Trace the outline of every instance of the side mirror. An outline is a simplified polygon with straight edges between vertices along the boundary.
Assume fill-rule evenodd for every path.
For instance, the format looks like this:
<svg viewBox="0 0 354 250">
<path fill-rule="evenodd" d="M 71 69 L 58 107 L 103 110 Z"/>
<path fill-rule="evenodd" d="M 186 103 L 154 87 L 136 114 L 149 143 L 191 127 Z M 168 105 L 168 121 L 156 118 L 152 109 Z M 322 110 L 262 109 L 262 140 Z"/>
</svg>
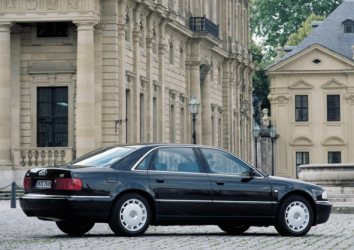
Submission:
<svg viewBox="0 0 354 250">
<path fill-rule="evenodd" d="M 256 176 L 257 174 L 254 168 L 250 168 L 250 176 L 251 178 Z"/>
</svg>

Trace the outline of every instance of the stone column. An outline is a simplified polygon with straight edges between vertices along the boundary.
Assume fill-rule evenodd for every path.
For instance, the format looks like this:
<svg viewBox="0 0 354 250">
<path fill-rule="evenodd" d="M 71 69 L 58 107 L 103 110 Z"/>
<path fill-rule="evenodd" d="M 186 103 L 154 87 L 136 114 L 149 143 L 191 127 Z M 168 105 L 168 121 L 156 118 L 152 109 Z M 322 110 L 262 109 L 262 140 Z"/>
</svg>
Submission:
<svg viewBox="0 0 354 250">
<path fill-rule="evenodd" d="M 12 111 L 11 109 L 12 115 L 11 119 L 12 131 L 12 149 L 16 148 L 20 148 L 20 109 L 21 101 L 20 80 L 21 72 L 20 74 L 21 64 L 20 66 L 21 60 L 21 32 L 22 28 L 19 26 L 13 26 L 11 29 L 11 99 Z M 20 167 L 20 151 L 13 151 L 12 159 L 15 167 Z"/>
<path fill-rule="evenodd" d="M 127 81 L 125 68 L 126 68 L 125 62 L 126 56 L 126 39 L 125 41 L 126 32 L 129 28 L 124 24 L 118 24 L 118 45 L 119 43 L 118 50 L 118 71 L 119 93 L 119 107 L 118 111 L 119 113 L 118 120 L 124 120 L 128 118 L 126 110 L 126 83 Z M 119 143 L 123 144 L 127 142 L 126 133 L 126 124 L 125 124 L 118 126 Z"/>
<path fill-rule="evenodd" d="M 95 117 L 95 82 L 94 73 L 95 69 L 94 64 L 95 59 L 94 54 L 94 28 L 95 22 L 84 21 L 75 23 L 78 27 L 77 62 L 77 91 L 76 95 L 77 99 L 76 119 L 76 157 L 79 157 L 95 149 L 96 148 L 95 143 L 96 138 L 95 135 L 96 122 Z"/>
<path fill-rule="evenodd" d="M 147 29 L 148 27 L 146 42 L 146 70 L 147 76 L 149 80 L 146 87 L 146 92 L 145 101 L 147 106 L 146 109 L 146 133 L 147 137 L 145 138 L 147 143 L 148 141 L 149 143 L 153 142 L 153 139 L 154 132 L 153 129 L 153 96 L 154 92 L 153 81 L 153 47 L 156 41 L 153 38 L 152 21 L 152 17 L 150 14 L 147 19 Z"/>
<path fill-rule="evenodd" d="M 230 150 L 231 148 L 232 128 L 231 123 L 232 125 L 232 93 L 230 89 L 230 82 L 232 86 L 232 63 L 231 59 L 225 59 L 223 65 L 223 69 L 222 90 L 222 102 L 223 106 L 225 109 L 225 111 L 223 115 L 223 140 L 224 138 L 223 144 L 223 148 Z"/>
<path fill-rule="evenodd" d="M 201 96 L 200 79 L 200 64 L 202 64 L 198 61 L 194 61 L 191 63 L 190 76 L 190 99 L 191 101 L 193 95 L 195 95 L 196 99 L 201 103 L 201 105 L 199 108 L 198 114 L 196 116 L 196 122 L 195 126 L 196 134 L 196 143 L 198 144 L 202 144 L 202 128 L 201 123 L 202 119 L 201 115 L 202 109 Z M 191 137 L 193 133 L 193 124 L 191 124 L 192 129 Z"/>
<path fill-rule="evenodd" d="M 203 83 L 202 84 L 201 90 L 202 100 L 201 99 L 202 107 L 202 133 L 203 135 L 202 140 L 202 144 L 212 146 L 212 136 L 211 115 L 211 101 L 210 90 L 211 92 L 210 85 L 210 73 L 208 73 Z"/>
<path fill-rule="evenodd" d="M 100 24 L 95 26 L 94 37 L 94 61 L 95 73 L 94 77 L 95 81 L 95 111 L 96 127 L 95 125 L 96 132 L 95 137 L 96 135 L 95 147 L 98 148 L 102 146 L 102 32 L 103 26 L 104 25 Z"/>
<path fill-rule="evenodd" d="M 140 67 L 140 40 L 142 37 L 142 33 L 139 31 L 133 31 L 133 70 L 136 74 L 136 77 L 134 79 L 133 99 L 133 120 L 131 124 L 133 124 L 133 130 L 132 128 L 133 136 L 133 142 L 140 142 L 140 88 L 140 73 L 139 75 Z"/>
<path fill-rule="evenodd" d="M 165 118 L 166 112 L 166 96 L 165 98 L 166 93 L 165 88 L 166 88 L 165 75 L 165 55 L 167 47 L 164 40 L 165 34 L 165 27 L 167 23 L 168 22 L 162 21 L 159 25 L 159 44 L 158 48 L 159 58 L 159 80 L 161 83 L 161 85 L 159 93 L 159 126 L 160 130 L 159 131 L 159 141 L 161 142 L 165 142 L 167 141 L 165 128 L 166 128 L 166 116 Z"/>
<path fill-rule="evenodd" d="M 0 116 L 0 167 L 12 166 L 11 155 L 12 136 L 11 111 L 11 59 L 10 36 L 10 32 L 11 22 L 1 22 L 0 25 L 0 108 L 1 106 Z"/>
</svg>

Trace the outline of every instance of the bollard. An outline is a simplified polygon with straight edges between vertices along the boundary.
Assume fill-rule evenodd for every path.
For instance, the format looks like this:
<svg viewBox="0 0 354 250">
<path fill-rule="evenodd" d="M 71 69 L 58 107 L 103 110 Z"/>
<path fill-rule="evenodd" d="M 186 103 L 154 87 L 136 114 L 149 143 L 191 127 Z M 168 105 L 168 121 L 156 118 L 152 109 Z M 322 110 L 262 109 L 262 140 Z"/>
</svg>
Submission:
<svg viewBox="0 0 354 250">
<path fill-rule="evenodd" d="M 13 181 L 11 187 L 11 208 L 16 208 L 16 185 L 15 181 Z"/>
</svg>

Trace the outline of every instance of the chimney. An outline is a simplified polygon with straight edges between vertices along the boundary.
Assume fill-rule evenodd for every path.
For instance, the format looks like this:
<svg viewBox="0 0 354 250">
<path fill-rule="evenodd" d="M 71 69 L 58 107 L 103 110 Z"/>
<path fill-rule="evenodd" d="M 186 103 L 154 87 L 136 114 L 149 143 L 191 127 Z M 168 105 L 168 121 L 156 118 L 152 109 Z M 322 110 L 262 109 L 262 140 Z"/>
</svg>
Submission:
<svg viewBox="0 0 354 250">
<path fill-rule="evenodd" d="M 314 21 L 310 23 L 312 24 L 311 25 L 314 29 L 319 26 L 322 22 L 323 21 Z"/>
<path fill-rule="evenodd" d="M 284 50 L 286 54 L 294 50 L 297 46 L 284 46 Z"/>
</svg>

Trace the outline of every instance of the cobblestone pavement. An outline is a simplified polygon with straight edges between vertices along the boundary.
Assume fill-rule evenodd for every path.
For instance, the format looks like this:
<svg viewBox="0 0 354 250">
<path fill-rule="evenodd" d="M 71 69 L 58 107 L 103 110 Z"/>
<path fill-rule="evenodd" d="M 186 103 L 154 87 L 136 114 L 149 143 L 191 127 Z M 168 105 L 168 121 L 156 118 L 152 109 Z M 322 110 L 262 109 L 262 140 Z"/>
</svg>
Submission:
<svg viewBox="0 0 354 250">
<path fill-rule="evenodd" d="M 0 201 L 0 249 L 136 249 L 140 250 L 147 249 L 293 249 L 354 249 L 354 215 L 346 215 L 332 214 L 328 222 L 312 228 L 307 236 L 301 238 L 285 237 L 280 237 L 274 227 L 264 228 L 251 227 L 243 236 L 231 236 L 224 233 L 216 226 L 185 226 L 157 227 L 151 226 L 145 234 L 140 237 L 119 237 L 115 236 L 108 226 L 108 224 L 96 224 L 92 230 L 83 237 L 70 237 L 61 232 L 56 226 L 54 222 L 41 221 L 36 218 L 27 218 L 17 204 L 17 209 L 10 209 L 10 201 Z"/>
</svg>

